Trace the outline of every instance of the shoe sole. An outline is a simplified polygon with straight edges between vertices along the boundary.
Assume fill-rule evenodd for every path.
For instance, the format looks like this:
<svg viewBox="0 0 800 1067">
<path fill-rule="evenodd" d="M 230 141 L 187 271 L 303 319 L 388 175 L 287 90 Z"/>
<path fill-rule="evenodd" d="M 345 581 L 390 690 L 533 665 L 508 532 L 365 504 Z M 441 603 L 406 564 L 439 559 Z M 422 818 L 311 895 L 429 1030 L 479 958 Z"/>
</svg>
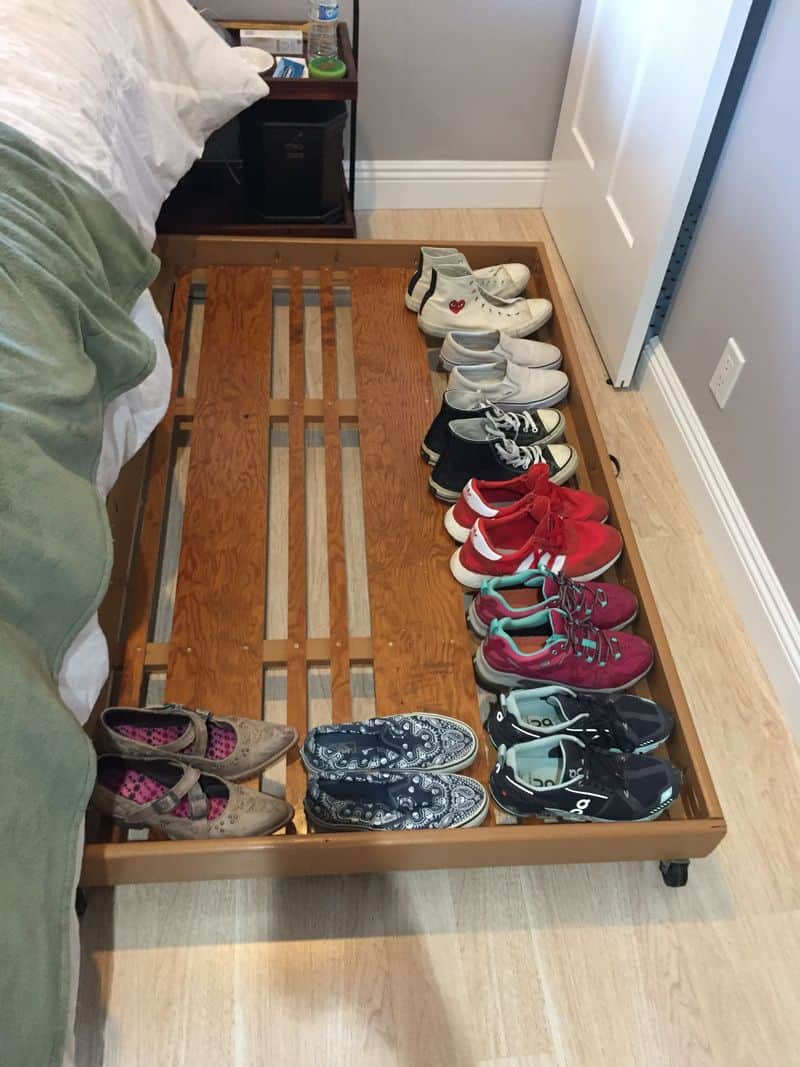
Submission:
<svg viewBox="0 0 800 1067">
<path fill-rule="evenodd" d="M 116 824 L 127 829 L 152 831 L 157 830 L 163 834 L 164 830 L 155 825 L 149 825 L 145 822 L 131 821 L 108 815 Z M 279 822 L 271 829 L 264 831 L 260 831 L 258 836 L 270 836 L 276 833 L 293 821 L 295 814 L 294 806 L 290 805 L 290 812 L 284 820 Z M 201 840 L 200 838 L 169 838 L 167 834 L 168 840 L 182 841 Z M 210 840 L 228 840 L 237 836 L 231 834 L 215 838 Z M 236 779 L 227 778 L 228 782 Z M 249 776 L 253 772 L 247 772 Z"/>
<path fill-rule="evenodd" d="M 489 790 L 492 800 L 496 806 L 505 812 L 518 818 L 527 818 L 531 816 L 558 821 L 581 823 L 585 822 L 611 824 L 609 823 L 621 824 L 651 821 L 657 818 L 669 807 L 674 803 L 679 794 L 677 794 L 654 811 L 639 819 L 623 820 L 612 820 L 586 816 L 577 816 L 561 810 L 544 808 L 540 811 L 521 812 L 506 806 L 498 801 L 490 786 Z"/>
<path fill-rule="evenodd" d="M 475 598 L 473 598 L 466 613 L 467 621 L 470 630 L 477 636 L 482 639 L 486 637 L 489 632 L 489 628 L 478 615 L 475 609 Z"/>
<path fill-rule="evenodd" d="M 422 298 L 417 298 L 411 295 L 406 291 L 404 295 L 405 305 L 408 310 L 418 314 L 422 304 Z M 515 286 L 508 292 L 507 299 L 514 299 L 520 296 L 525 292 L 528 283 L 526 282 L 523 286 L 519 287 Z M 550 316 L 541 323 L 547 322 Z"/>
<path fill-rule="evenodd" d="M 478 648 L 473 659 L 475 674 L 479 684 L 490 692 L 499 693 L 512 689 L 530 689 L 557 684 L 568 684 L 556 682 L 552 679 L 537 679 L 508 672 L 497 671 L 486 662 L 482 648 Z M 607 688 L 586 688 L 570 683 L 568 688 L 588 694 L 623 692 L 631 688 L 649 673 L 652 663 L 645 671 L 621 685 Z"/>
<path fill-rule="evenodd" d="M 538 397 L 534 400 L 515 401 L 507 400 L 497 403 L 490 397 L 487 397 L 487 402 L 496 406 L 504 411 L 516 413 L 540 409 L 548 409 L 556 406 L 567 397 L 570 387 L 568 383 L 554 393 L 547 396 Z M 470 383 L 464 383 L 463 388 L 468 390 L 472 389 Z M 475 393 L 480 391 L 476 389 L 471 390 Z M 462 384 L 460 382 L 458 387 L 462 389 Z"/>
<path fill-rule="evenodd" d="M 362 827 L 329 823 L 313 815 L 307 805 L 303 804 L 308 824 L 318 830 L 334 833 L 341 832 L 362 832 L 366 831 L 381 832 L 370 827 Z M 489 796 L 487 792 L 482 806 L 478 813 L 469 820 L 456 826 L 447 827 L 447 829 L 465 829 L 480 826 L 486 819 L 489 809 Z M 432 828 L 419 828 L 423 830 Z"/>
<path fill-rule="evenodd" d="M 461 497 L 461 490 L 449 490 L 436 483 L 431 476 L 428 481 L 428 487 L 433 496 L 440 501 L 451 503 L 455 503 Z"/>
<path fill-rule="evenodd" d="M 578 467 L 579 461 L 578 451 L 570 446 L 571 450 L 570 458 L 565 465 L 550 476 L 550 480 L 557 485 L 563 484 L 573 477 Z M 463 487 L 458 490 L 447 489 L 435 482 L 431 475 L 428 482 L 430 492 L 439 500 L 451 503 L 457 502 L 462 495 Z M 603 573 L 602 569 L 596 573 Z M 582 580 L 588 580 L 588 578 L 583 578 Z"/>
<path fill-rule="evenodd" d="M 470 528 L 465 527 L 458 523 L 454 516 L 455 504 L 446 511 L 444 519 L 445 528 L 449 535 L 457 542 L 461 544 L 466 542 L 470 532 Z"/>
<path fill-rule="evenodd" d="M 460 329 L 457 323 L 443 326 L 433 325 L 426 325 L 418 313 L 418 327 L 427 336 L 435 338 L 445 338 L 448 333 L 455 331 L 466 333 L 484 333 L 496 328 L 492 326 L 484 326 L 470 330 Z M 535 324 L 521 327 L 514 327 L 502 326 L 503 331 L 511 337 L 518 338 L 528 337 L 536 332 L 549 321 L 552 316 L 552 312 Z"/>
<path fill-rule="evenodd" d="M 446 357 L 440 350 L 439 357 L 439 364 L 440 368 L 448 372 L 457 368 L 475 366 L 483 363 L 496 361 L 507 358 L 505 356 L 488 354 L 480 359 L 455 361 Z M 562 365 L 564 357 L 560 356 L 551 362 L 533 366 L 525 365 L 526 369 L 539 370 L 558 370 Z"/>
<path fill-rule="evenodd" d="M 428 465 L 435 466 L 439 459 L 441 454 L 434 451 L 426 446 L 423 441 L 420 447 L 420 456 Z"/>
<path fill-rule="evenodd" d="M 428 766 L 420 766 L 405 768 L 397 773 L 414 773 L 418 771 L 424 771 L 430 773 L 456 773 L 471 766 L 477 758 L 479 745 L 477 735 L 472 731 L 474 744 L 470 754 L 460 760 L 446 765 Z M 380 767 L 370 768 L 356 772 L 325 771 L 309 764 L 304 751 L 301 747 L 299 755 L 304 768 L 308 774 L 331 776 L 343 773 L 368 773 L 373 770 L 378 772 L 385 769 Z M 456 724 L 462 728 L 473 729 L 461 720 L 450 716 L 434 713 L 436 717 Z"/>
<path fill-rule="evenodd" d="M 485 579 L 495 577 L 505 577 L 509 576 L 475 572 L 465 568 L 458 557 L 460 549 L 456 549 L 450 559 L 450 571 L 459 583 L 468 589 L 477 590 Z M 616 563 L 622 553 L 622 548 L 613 559 L 594 571 L 573 578 L 574 581 L 583 582 L 591 581 L 603 574 Z"/>
<path fill-rule="evenodd" d="M 469 627 L 475 635 L 482 639 L 489 635 L 489 627 L 479 616 L 475 608 L 475 599 L 473 598 L 467 611 L 467 621 Z M 612 632 L 616 632 L 624 629 L 632 623 L 638 617 L 638 609 L 630 618 L 613 628 L 605 628 Z M 521 618 L 518 616 L 508 616 L 511 618 Z"/>
</svg>

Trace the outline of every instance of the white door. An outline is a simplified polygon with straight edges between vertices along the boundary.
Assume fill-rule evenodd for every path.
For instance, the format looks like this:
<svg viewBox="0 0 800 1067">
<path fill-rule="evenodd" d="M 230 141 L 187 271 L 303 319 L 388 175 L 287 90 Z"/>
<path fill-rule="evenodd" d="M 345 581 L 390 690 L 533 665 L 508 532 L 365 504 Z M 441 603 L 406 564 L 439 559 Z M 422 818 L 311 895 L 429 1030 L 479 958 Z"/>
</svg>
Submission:
<svg viewBox="0 0 800 1067">
<path fill-rule="evenodd" d="M 546 218 L 615 386 L 629 385 L 746 20 L 752 0 L 583 0 L 554 148 L 552 168 L 543 203 Z"/>
</svg>

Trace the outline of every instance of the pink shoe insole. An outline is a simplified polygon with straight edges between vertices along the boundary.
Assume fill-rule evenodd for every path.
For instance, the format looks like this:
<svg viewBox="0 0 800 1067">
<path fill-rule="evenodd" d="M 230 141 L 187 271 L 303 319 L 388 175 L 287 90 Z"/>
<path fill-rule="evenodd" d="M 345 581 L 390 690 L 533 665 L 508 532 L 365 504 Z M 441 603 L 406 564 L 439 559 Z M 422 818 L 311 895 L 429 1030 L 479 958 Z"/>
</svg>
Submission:
<svg viewBox="0 0 800 1067">
<path fill-rule="evenodd" d="M 146 727 L 127 725 L 115 726 L 116 731 L 129 739 L 159 747 L 174 743 L 184 731 L 180 726 Z M 219 760 L 224 760 L 232 754 L 236 746 L 236 735 L 234 730 L 226 724 L 218 724 L 211 721 L 208 728 L 208 741 L 204 758 Z M 191 751 L 191 744 L 180 751 L 185 752 Z"/>
<path fill-rule="evenodd" d="M 169 791 L 165 785 L 145 774 L 132 769 L 108 771 L 103 777 L 102 783 L 110 790 L 128 800 L 141 805 L 148 805 Z M 208 820 L 212 821 L 220 816 L 227 806 L 228 798 L 213 797 L 208 800 Z M 181 818 L 190 818 L 189 800 L 184 797 L 169 814 Z"/>
</svg>

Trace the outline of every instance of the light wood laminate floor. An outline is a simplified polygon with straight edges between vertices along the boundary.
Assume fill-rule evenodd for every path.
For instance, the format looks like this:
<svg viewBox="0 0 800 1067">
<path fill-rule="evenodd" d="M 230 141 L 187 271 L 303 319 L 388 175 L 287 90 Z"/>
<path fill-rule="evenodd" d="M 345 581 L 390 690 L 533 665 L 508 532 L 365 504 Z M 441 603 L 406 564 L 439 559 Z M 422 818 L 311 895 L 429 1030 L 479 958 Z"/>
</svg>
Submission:
<svg viewBox="0 0 800 1067">
<path fill-rule="evenodd" d="M 655 863 L 433 872 L 335 878 L 130 887 L 92 892 L 82 927 L 82 967 L 77 1046 L 79 1067 L 132 1067 L 147 1064 L 255 1067 L 281 1065 L 549 1067 L 800 1064 L 800 862 L 798 846 L 800 762 L 772 690 L 712 560 L 640 394 L 609 389 L 597 352 L 539 211 L 375 212 L 360 219 L 360 235 L 456 244 L 460 240 L 544 240 L 548 243 L 610 451 L 620 459 L 622 489 L 727 819 L 730 834 L 712 857 L 692 864 L 686 889 L 664 888 Z M 351 587 L 351 608 L 361 629 L 368 614 Z M 288 491 L 279 459 L 273 473 L 278 493 Z M 369 679 L 355 695 L 369 714 Z M 324 718 L 325 679 L 319 679 L 320 718 Z M 358 493 L 355 451 L 349 459 Z M 286 619 L 268 620 L 278 633 Z"/>
</svg>

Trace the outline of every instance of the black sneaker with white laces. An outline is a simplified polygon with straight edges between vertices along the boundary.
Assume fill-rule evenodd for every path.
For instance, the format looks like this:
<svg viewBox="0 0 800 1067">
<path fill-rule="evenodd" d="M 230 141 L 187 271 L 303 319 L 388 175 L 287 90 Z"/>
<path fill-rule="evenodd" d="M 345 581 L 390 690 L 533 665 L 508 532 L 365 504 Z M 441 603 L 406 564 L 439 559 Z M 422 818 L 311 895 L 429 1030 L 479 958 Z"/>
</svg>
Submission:
<svg viewBox="0 0 800 1067">
<path fill-rule="evenodd" d="M 524 446 L 544 445 L 561 440 L 564 434 L 565 424 L 564 416 L 556 409 L 533 410 L 520 412 L 507 412 L 487 402 L 480 393 L 466 390 L 449 390 L 444 393 L 441 406 L 429 429 L 421 446 L 421 457 L 431 465 L 435 464 L 448 445 L 450 423 L 457 420 L 484 418 L 506 438 Z"/>
<path fill-rule="evenodd" d="M 564 686 L 548 686 L 533 689 L 516 690 L 501 695 L 492 708 L 486 722 L 486 729 L 495 747 L 507 747 L 560 734 L 569 734 L 590 745 L 621 753 L 647 753 L 669 739 L 675 722 L 670 712 L 654 701 L 626 693 L 596 695 L 576 692 Z"/>
<path fill-rule="evenodd" d="M 437 499 L 452 502 L 456 501 L 470 478 L 491 481 L 505 481 L 516 477 L 536 464 L 546 465 L 550 480 L 557 484 L 563 484 L 576 472 L 579 454 L 569 445 L 523 446 L 509 439 L 486 418 L 455 420 L 449 424 L 450 439 L 429 477 L 429 489 Z"/>
<path fill-rule="evenodd" d="M 569 821 L 611 822 L 648 821 L 656 818 L 672 804 L 679 794 L 682 782 L 681 772 L 667 761 L 650 755 L 613 753 L 587 744 L 572 736 L 563 734 L 517 745 L 511 748 L 501 745 L 489 782 L 491 795 L 500 808 L 516 816 L 554 817 Z"/>
</svg>

